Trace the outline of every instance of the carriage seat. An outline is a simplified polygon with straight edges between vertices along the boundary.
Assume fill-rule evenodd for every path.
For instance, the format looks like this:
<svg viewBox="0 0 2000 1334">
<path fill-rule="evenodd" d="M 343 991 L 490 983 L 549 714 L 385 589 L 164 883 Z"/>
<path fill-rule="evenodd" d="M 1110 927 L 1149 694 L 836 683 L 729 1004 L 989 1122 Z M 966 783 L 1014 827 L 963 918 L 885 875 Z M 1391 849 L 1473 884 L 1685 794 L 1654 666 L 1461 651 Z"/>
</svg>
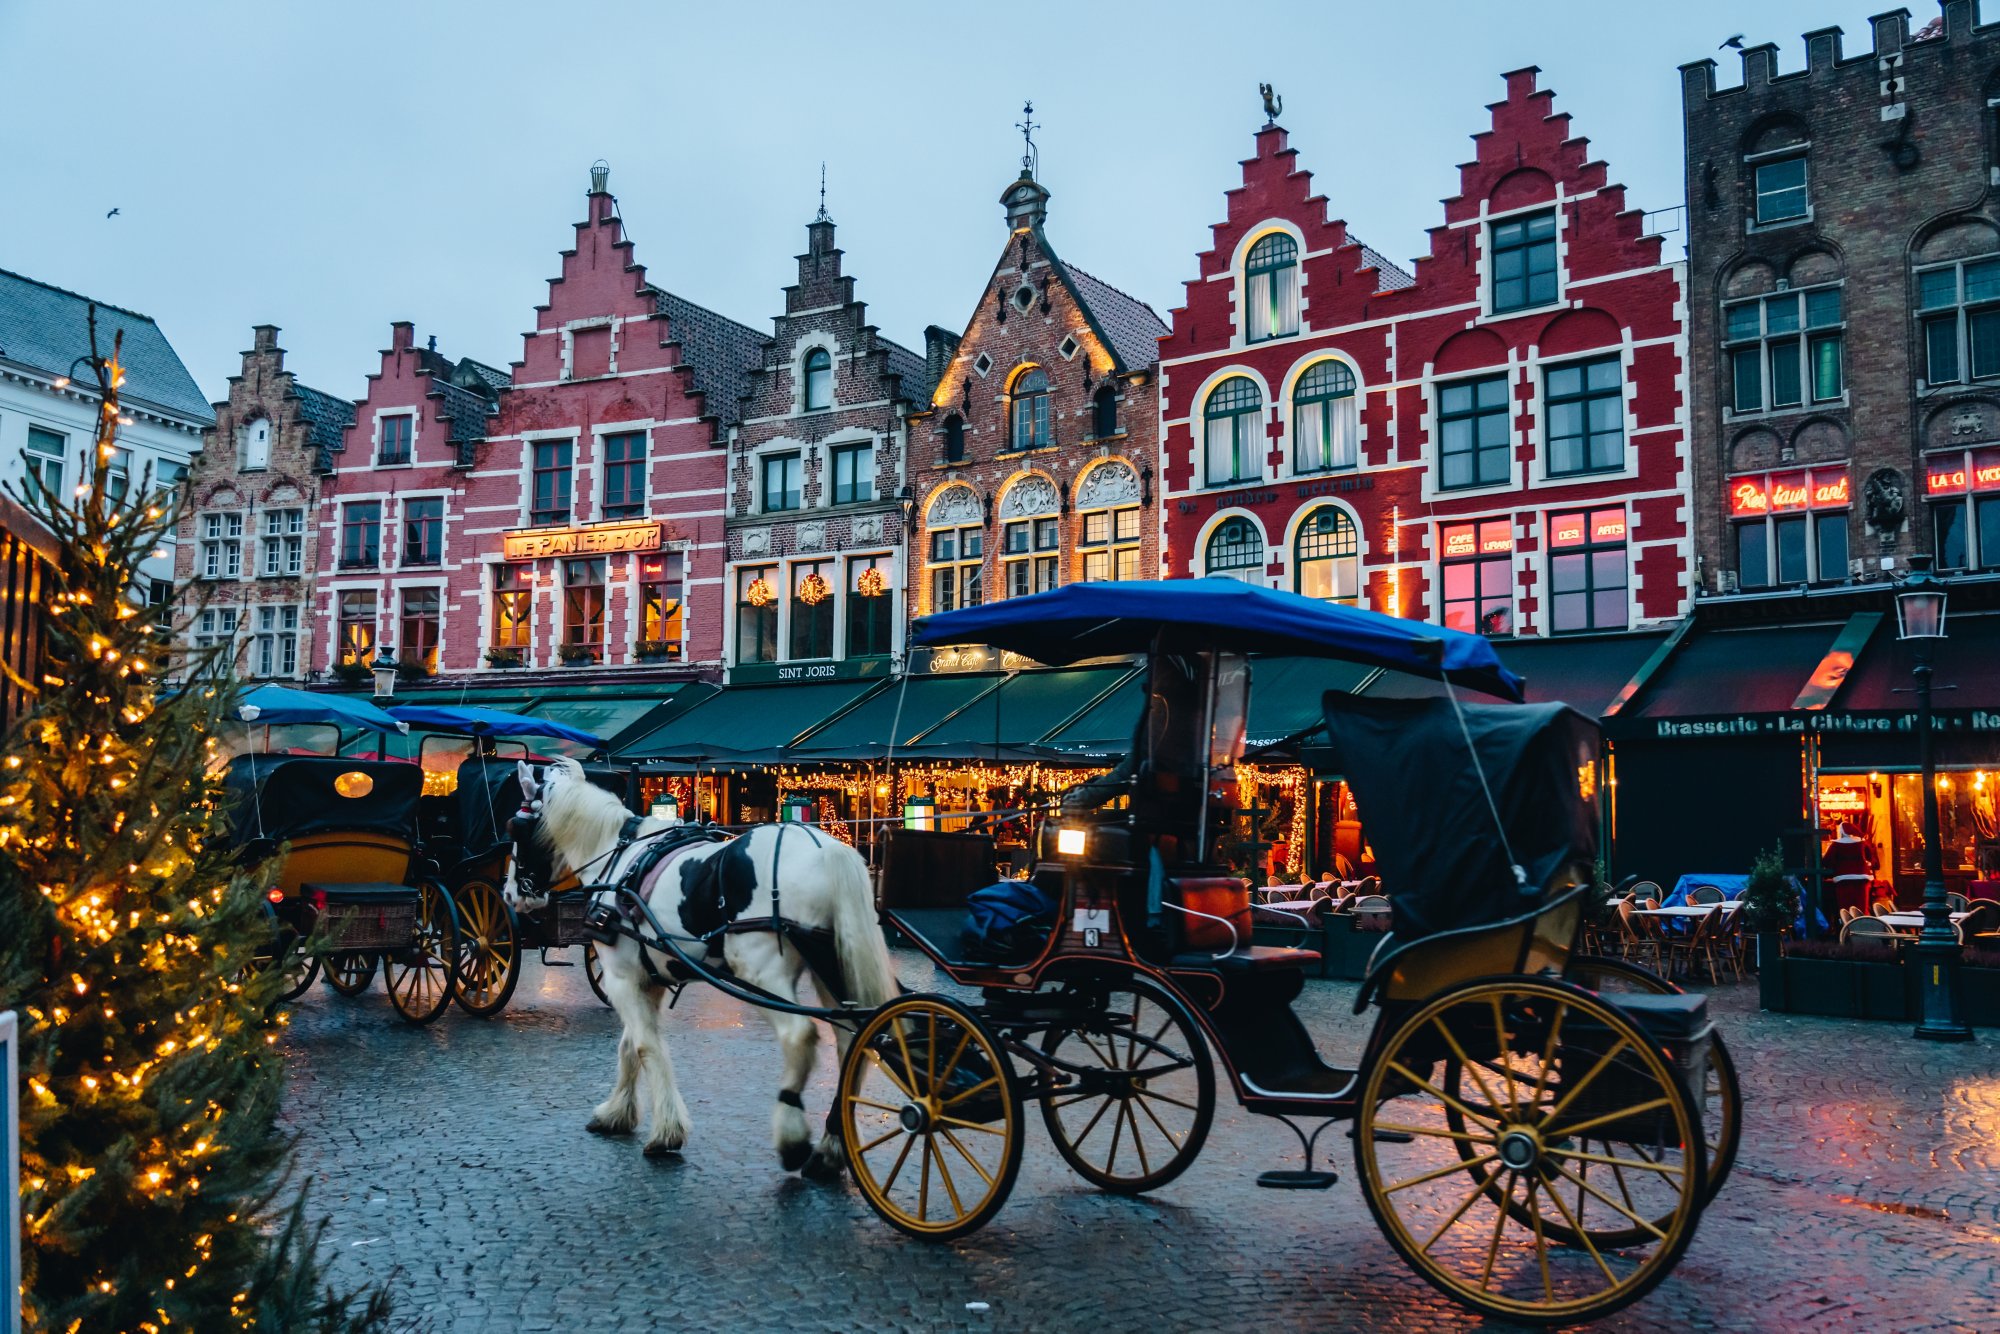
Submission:
<svg viewBox="0 0 2000 1334">
<path fill-rule="evenodd" d="M 373 905 L 402 903 L 414 898 L 419 891 L 408 885 L 384 882 L 327 883 L 309 882 L 301 885 L 301 893 L 310 901 L 322 904 L 333 903 L 356 905 Z"/>
<path fill-rule="evenodd" d="M 1301 967 L 1320 962 L 1318 952 L 1291 947 L 1265 946 L 1252 944 L 1253 917 L 1248 881 L 1233 876 L 1180 876 L 1166 881 L 1167 895 L 1163 903 L 1177 918 L 1182 949 L 1174 955 L 1172 967 L 1256 972 Z"/>
<path fill-rule="evenodd" d="M 1209 970 L 1233 973 L 1256 973 L 1317 966 L 1322 958 L 1320 952 L 1301 948 L 1244 944 L 1230 953 L 1218 956 L 1208 950 L 1179 954 L 1172 959 L 1171 967 L 1177 970 Z"/>
<path fill-rule="evenodd" d="M 1647 1035 L 1662 1043 L 1681 1044 L 1697 1041 L 1709 1032 L 1712 1025 L 1706 1013 L 1706 995 L 1689 992 L 1662 994 L 1616 992 L 1607 997 L 1620 1009 L 1629 1015 Z"/>
</svg>

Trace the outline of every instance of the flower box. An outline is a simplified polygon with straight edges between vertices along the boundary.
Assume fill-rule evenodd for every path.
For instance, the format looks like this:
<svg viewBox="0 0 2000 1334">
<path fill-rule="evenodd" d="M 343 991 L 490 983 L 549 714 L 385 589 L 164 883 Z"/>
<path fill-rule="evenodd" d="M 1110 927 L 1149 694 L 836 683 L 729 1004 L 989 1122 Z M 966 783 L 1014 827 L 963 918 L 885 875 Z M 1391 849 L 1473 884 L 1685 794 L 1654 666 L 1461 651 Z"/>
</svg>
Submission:
<svg viewBox="0 0 2000 1334">
<path fill-rule="evenodd" d="M 484 655 L 485 661 L 489 666 L 500 669 L 517 668 L 524 666 L 523 655 L 519 651 L 489 648 Z"/>
</svg>

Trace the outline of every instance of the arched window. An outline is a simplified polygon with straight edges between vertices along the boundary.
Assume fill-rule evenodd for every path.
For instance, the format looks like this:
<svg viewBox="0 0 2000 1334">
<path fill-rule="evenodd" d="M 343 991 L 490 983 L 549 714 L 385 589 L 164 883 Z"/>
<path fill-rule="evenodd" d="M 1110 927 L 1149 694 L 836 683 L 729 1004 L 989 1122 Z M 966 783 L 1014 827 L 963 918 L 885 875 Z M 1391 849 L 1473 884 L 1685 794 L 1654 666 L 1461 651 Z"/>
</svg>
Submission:
<svg viewBox="0 0 2000 1334">
<path fill-rule="evenodd" d="M 1261 479 L 1261 390 L 1247 377 L 1237 376 L 1225 380 L 1210 393 L 1205 406 L 1205 473 L 1208 486 Z"/>
<path fill-rule="evenodd" d="M 1205 575 L 1226 577 L 1253 584 L 1261 584 L 1264 574 L 1266 549 L 1262 534 L 1254 523 L 1240 516 L 1231 516 L 1214 529 L 1207 543 L 1204 555 L 1204 571 Z"/>
<path fill-rule="evenodd" d="M 1297 333 L 1299 326 L 1299 292 L 1296 242 L 1286 233 L 1271 233 L 1257 241 L 1247 254 L 1245 267 L 1246 341 L 1254 342 Z"/>
<path fill-rule="evenodd" d="M 1315 509 L 1298 527 L 1294 553 L 1295 591 L 1304 596 L 1354 605 L 1359 595 L 1358 534 L 1352 521 L 1343 511 L 1329 505 Z"/>
<path fill-rule="evenodd" d="M 824 348 L 815 348 L 808 353 L 804 362 L 804 382 L 803 405 L 806 411 L 822 410 L 832 407 L 832 357 Z"/>
<path fill-rule="evenodd" d="M 1107 383 L 1096 391 L 1093 401 L 1093 437 L 1104 439 L 1117 434 L 1119 430 L 1118 421 L 1117 394 L 1115 386 Z"/>
<path fill-rule="evenodd" d="M 1309 473 L 1356 466 L 1358 453 L 1358 405 L 1355 395 L 1355 378 L 1347 366 L 1335 360 L 1316 362 L 1300 376 L 1294 391 L 1293 438 L 1294 472 Z"/>
<path fill-rule="evenodd" d="M 1031 367 L 1017 377 L 1012 392 L 1012 449 L 1022 451 L 1049 446 L 1054 443 L 1050 419 L 1049 380 L 1045 371 L 1038 367 Z"/>
<path fill-rule="evenodd" d="M 952 414 L 946 418 L 944 426 L 944 462 L 955 463 L 963 462 L 965 458 L 965 432 L 963 419 L 957 414 Z"/>
</svg>

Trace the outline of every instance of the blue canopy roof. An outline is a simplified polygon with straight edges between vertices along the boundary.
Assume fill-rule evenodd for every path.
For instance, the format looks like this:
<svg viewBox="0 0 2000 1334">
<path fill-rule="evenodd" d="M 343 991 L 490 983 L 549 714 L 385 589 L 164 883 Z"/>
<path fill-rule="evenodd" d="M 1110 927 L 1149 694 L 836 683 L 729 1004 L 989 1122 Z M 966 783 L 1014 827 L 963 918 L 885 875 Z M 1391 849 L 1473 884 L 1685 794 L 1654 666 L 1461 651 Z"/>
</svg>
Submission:
<svg viewBox="0 0 2000 1334">
<path fill-rule="evenodd" d="M 324 724 L 385 732 L 403 732 L 408 730 L 401 721 L 370 702 L 349 696 L 305 691 L 266 683 L 248 690 L 241 696 L 234 710 L 235 717 L 242 722 L 259 725 Z"/>
<path fill-rule="evenodd" d="M 559 739 L 601 749 L 605 743 L 594 734 L 549 718 L 528 716 L 479 706 L 402 705 L 393 707 L 387 712 L 406 724 L 482 737 L 518 737 L 535 736 Z"/>
<path fill-rule="evenodd" d="M 1071 584 L 1053 591 L 920 618 L 911 631 L 913 645 L 986 644 L 1023 654 L 1045 664 L 1062 665 L 1089 658 L 1148 651 L 1158 638 L 1169 650 L 1190 651 L 1220 647 L 1235 651 L 1335 658 L 1438 679 L 1518 702 L 1522 697 L 1522 680 L 1502 664 L 1491 643 L 1483 637 L 1221 578 L 1149 582 L 1098 582 Z"/>
</svg>

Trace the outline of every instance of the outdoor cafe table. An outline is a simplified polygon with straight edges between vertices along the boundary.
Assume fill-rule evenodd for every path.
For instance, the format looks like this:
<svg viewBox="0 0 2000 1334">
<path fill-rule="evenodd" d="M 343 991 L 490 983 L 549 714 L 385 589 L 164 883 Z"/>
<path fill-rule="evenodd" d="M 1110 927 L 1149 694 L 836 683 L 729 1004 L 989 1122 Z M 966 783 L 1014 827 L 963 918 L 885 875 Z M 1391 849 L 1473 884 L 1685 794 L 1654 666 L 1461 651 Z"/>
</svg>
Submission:
<svg viewBox="0 0 2000 1334">
<path fill-rule="evenodd" d="M 1632 909 L 1633 915 L 1672 918 L 1684 918 L 1703 917 L 1718 909 L 1736 909 L 1742 906 L 1740 900 L 1730 900 L 1715 904 L 1685 904 L 1649 909 Z"/>
<path fill-rule="evenodd" d="M 1879 915 L 1879 919 L 1894 926 L 1920 929 L 1925 923 L 1924 915 L 1920 912 L 1896 912 Z M 1970 913 L 1963 911 L 1955 911 L 1950 914 L 1951 921 L 1955 924 L 1965 919 Z"/>
<path fill-rule="evenodd" d="M 1681 876 L 1673 889 L 1662 902 L 1662 907 L 1677 907 L 1686 903 L 1693 889 L 1703 886 L 1710 886 L 1722 891 L 1730 901 L 1738 900 L 1748 884 L 1748 875 L 1720 873 L 1716 874 L 1689 874 Z"/>
</svg>

